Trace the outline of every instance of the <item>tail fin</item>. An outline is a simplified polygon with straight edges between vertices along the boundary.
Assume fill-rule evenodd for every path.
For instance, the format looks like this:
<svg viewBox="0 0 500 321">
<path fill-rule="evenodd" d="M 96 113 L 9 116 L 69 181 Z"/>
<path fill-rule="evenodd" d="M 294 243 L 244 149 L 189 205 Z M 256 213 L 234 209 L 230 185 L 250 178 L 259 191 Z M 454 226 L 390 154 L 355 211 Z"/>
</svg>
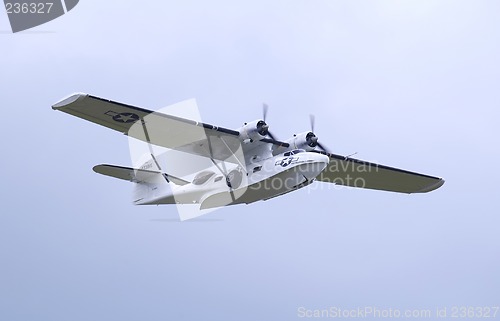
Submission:
<svg viewBox="0 0 500 321">
<path fill-rule="evenodd" d="M 148 170 L 112 165 L 103 164 L 94 166 L 93 169 L 96 173 L 136 183 L 134 191 L 134 203 L 138 205 L 153 204 L 168 204 L 175 203 L 169 184 L 170 183 L 177 185 L 185 185 L 189 183 L 188 181 L 157 171 Z M 172 198 L 168 196 L 172 194 Z"/>
</svg>

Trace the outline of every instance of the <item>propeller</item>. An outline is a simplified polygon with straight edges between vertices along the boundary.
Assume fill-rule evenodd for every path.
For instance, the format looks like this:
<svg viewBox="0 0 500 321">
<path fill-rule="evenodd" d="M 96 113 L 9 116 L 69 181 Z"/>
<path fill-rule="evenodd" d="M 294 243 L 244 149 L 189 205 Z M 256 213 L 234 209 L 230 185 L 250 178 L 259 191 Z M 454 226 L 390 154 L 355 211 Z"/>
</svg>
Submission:
<svg viewBox="0 0 500 321">
<path fill-rule="evenodd" d="M 257 123 L 257 127 L 258 133 L 262 136 L 266 136 L 266 135 L 270 138 L 265 138 L 261 139 L 261 141 L 288 148 L 290 146 L 289 143 L 280 141 L 276 139 L 274 135 L 269 131 L 269 126 L 266 122 L 267 115 L 269 107 L 266 103 L 263 103 L 263 120 L 262 120 Z"/>
<path fill-rule="evenodd" d="M 318 142 L 318 137 L 314 134 L 315 124 L 315 116 L 311 114 L 310 115 L 310 120 L 311 132 L 307 134 L 306 138 L 308 142 L 309 146 L 314 147 L 318 147 L 323 151 L 327 153 L 329 153 L 328 149 L 324 147 L 325 146 Z"/>
<path fill-rule="evenodd" d="M 269 126 L 266 122 L 261 120 L 257 124 L 257 130 L 260 135 L 265 136 L 267 134 L 269 134 Z"/>
<path fill-rule="evenodd" d="M 260 134 L 264 136 L 267 134 L 272 140 L 277 141 L 277 140 L 272 134 L 269 130 L 269 125 L 267 125 L 266 120 L 269 107 L 266 103 L 263 103 L 263 121 L 266 127 L 265 128 L 265 134 Z M 261 133 L 260 130 L 259 133 Z"/>
</svg>

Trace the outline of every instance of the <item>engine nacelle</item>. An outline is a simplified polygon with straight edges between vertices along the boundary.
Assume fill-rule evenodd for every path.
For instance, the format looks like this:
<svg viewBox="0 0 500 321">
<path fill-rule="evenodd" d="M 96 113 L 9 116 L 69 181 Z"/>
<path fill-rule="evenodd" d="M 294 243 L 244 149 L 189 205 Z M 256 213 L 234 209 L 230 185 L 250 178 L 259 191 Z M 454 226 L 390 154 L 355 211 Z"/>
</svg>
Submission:
<svg viewBox="0 0 500 321">
<path fill-rule="evenodd" d="M 268 132 L 269 126 L 265 121 L 261 120 L 258 120 L 247 123 L 245 123 L 243 127 L 239 129 L 241 139 L 245 141 L 245 140 L 249 140 L 250 142 L 258 140 L 265 138 Z"/>
<path fill-rule="evenodd" d="M 291 150 L 296 149 L 302 149 L 307 151 L 311 151 L 315 149 L 317 145 L 318 139 L 318 138 L 314 133 L 310 132 L 303 132 L 305 133 L 298 134 L 296 135 L 292 138 L 287 141 L 290 145 L 289 149 Z"/>
</svg>

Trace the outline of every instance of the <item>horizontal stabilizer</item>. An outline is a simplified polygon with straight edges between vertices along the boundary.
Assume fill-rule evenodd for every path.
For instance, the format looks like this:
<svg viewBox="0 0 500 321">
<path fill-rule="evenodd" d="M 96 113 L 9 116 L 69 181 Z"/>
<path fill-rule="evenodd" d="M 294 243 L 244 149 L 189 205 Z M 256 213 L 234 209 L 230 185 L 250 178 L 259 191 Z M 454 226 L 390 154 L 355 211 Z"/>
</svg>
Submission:
<svg viewBox="0 0 500 321">
<path fill-rule="evenodd" d="M 137 183 L 143 183 L 152 182 L 160 175 L 164 176 L 168 181 L 178 185 L 185 185 L 189 183 L 188 181 L 157 171 L 146 170 L 142 169 L 136 169 L 128 167 L 113 165 L 101 164 L 103 165 L 97 165 L 92 168 L 97 173 L 108 176 Z"/>
</svg>

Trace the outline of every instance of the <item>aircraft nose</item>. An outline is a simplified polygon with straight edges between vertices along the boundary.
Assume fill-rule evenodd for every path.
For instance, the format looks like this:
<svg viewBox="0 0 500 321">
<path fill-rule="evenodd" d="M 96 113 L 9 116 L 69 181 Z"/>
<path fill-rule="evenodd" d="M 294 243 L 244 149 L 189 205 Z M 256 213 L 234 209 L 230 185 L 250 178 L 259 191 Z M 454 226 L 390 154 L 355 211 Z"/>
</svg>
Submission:
<svg viewBox="0 0 500 321">
<path fill-rule="evenodd" d="M 326 166 L 329 162 L 330 161 L 329 156 L 322 154 L 318 154 L 319 162 L 322 162 L 326 164 Z"/>
<path fill-rule="evenodd" d="M 329 163 L 329 157 L 325 155 L 321 154 L 319 154 L 313 153 L 315 154 L 311 154 L 310 163 L 309 163 L 301 168 L 303 173 L 308 179 L 312 179 L 319 175 L 327 166 Z"/>
<path fill-rule="evenodd" d="M 330 160 L 328 155 L 318 154 L 318 156 L 319 156 L 317 161 L 320 165 L 320 169 L 321 169 L 318 173 L 318 174 L 321 173 L 328 165 Z"/>
</svg>

